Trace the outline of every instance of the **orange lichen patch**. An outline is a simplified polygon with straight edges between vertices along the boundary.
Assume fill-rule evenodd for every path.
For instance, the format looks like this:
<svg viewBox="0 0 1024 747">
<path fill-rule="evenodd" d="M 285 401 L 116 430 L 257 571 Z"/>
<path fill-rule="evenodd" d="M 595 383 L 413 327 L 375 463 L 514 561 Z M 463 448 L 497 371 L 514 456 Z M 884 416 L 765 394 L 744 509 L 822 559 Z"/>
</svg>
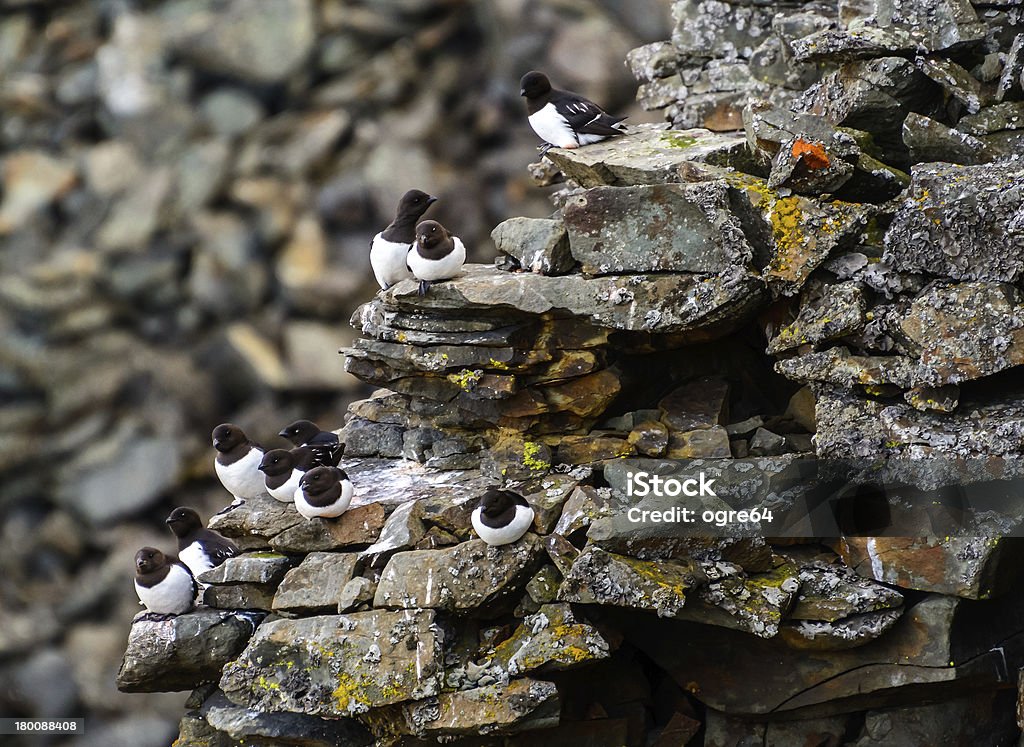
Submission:
<svg viewBox="0 0 1024 747">
<path fill-rule="evenodd" d="M 804 164 L 811 170 L 828 168 L 830 164 L 830 160 L 824 148 L 820 144 L 808 142 L 798 138 L 793 144 L 791 152 L 794 158 L 802 158 Z"/>
</svg>

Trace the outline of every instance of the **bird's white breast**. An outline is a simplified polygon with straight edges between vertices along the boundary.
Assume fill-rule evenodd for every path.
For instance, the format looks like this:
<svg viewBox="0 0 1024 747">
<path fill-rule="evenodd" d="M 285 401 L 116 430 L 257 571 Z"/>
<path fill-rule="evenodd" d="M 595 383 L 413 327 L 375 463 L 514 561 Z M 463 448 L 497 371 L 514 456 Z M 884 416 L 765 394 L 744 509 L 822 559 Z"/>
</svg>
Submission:
<svg viewBox="0 0 1024 747">
<path fill-rule="evenodd" d="M 549 102 L 539 110 L 528 117 L 529 123 L 538 136 L 546 142 L 558 147 L 575 147 L 579 143 L 576 134 L 562 115 L 558 113 L 554 105 Z"/>
<path fill-rule="evenodd" d="M 293 469 L 291 475 L 287 481 L 279 487 L 272 489 L 268 487 L 268 491 L 274 499 L 284 503 L 289 503 L 293 502 L 295 492 L 304 473 L 299 470 Z"/>
<path fill-rule="evenodd" d="M 267 492 L 265 484 L 265 476 L 258 468 L 262 460 L 263 454 L 259 449 L 251 449 L 248 453 L 241 459 L 229 465 L 224 465 L 215 460 L 215 471 L 225 488 L 236 497 L 244 500 L 254 498 Z"/>
<path fill-rule="evenodd" d="M 408 264 L 417 279 L 431 281 L 445 280 L 455 277 L 461 269 L 466 260 L 466 250 L 459 237 L 452 237 L 453 249 L 448 255 L 436 260 L 423 257 L 416 251 L 415 246 L 408 252 Z"/>
<path fill-rule="evenodd" d="M 341 494 L 335 502 L 326 506 L 314 506 L 308 503 L 301 488 L 296 489 L 294 493 L 294 501 L 298 512 L 307 519 L 320 518 L 334 518 L 340 516 L 348 509 L 354 493 L 354 489 L 350 480 L 346 479 L 342 481 L 342 489 Z"/>
<path fill-rule="evenodd" d="M 180 561 L 186 565 L 195 577 L 215 567 L 198 541 L 195 541 L 179 552 L 178 556 Z"/>
<path fill-rule="evenodd" d="M 383 239 L 379 232 L 374 238 L 371 244 L 370 257 L 371 266 L 378 284 L 384 289 L 412 276 L 406 264 L 406 260 L 411 244 L 400 242 L 393 242 Z"/>
<path fill-rule="evenodd" d="M 481 517 L 482 510 L 479 506 L 472 512 L 471 519 L 474 529 L 479 537 L 489 545 L 498 546 L 513 543 L 520 539 L 531 527 L 534 517 L 534 512 L 532 508 L 527 506 L 517 505 L 514 518 L 507 526 L 498 528 L 490 527 L 482 522 Z"/>
<path fill-rule="evenodd" d="M 142 586 L 136 581 L 135 586 L 139 598 L 149 611 L 159 614 L 180 614 L 189 610 L 193 603 L 193 587 L 192 576 L 178 564 L 172 564 L 166 578 L 154 586 L 149 588 Z"/>
</svg>

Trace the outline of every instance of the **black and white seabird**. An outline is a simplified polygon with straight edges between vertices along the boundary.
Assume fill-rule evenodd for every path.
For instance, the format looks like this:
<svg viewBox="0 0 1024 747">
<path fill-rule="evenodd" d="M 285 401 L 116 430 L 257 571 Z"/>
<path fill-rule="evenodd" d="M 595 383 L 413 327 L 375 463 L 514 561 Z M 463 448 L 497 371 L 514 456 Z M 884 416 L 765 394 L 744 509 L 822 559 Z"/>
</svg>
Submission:
<svg viewBox="0 0 1024 747">
<path fill-rule="evenodd" d="M 196 577 L 222 563 L 229 558 L 238 555 L 240 550 L 233 542 L 214 531 L 204 527 L 198 513 L 190 508 L 178 507 L 173 510 L 165 521 L 178 540 L 178 557 Z"/>
<path fill-rule="evenodd" d="M 425 295 L 431 283 L 456 277 L 466 260 L 466 250 L 461 240 L 457 237 L 452 235 L 438 221 L 428 220 L 420 223 L 416 228 L 415 240 L 408 254 L 408 265 L 414 277 L 419 280 L 419 296 Z"/>
<path fill-rule="evenodd" d="M 344 451 L 344 445 L 336 433 L 321 430 L 319 426 L 308 420 L 297 420 L 280 431 L 278 435 L 288 440 L 295 446 L 305 446 L 314 454 L 314 461 L 313 466 L 338 466 Z"/>
<path fill-rule="evenodd" d="M 140 601 L 151 614 L 167 616 L 182 614 L 192 609 L 198 590 L 195 578 L 186 565 L 172 555 L 166 555 L 156 548 L 144 547 L 135 554 L 135 588 Z"/>
<path fill-rule="evenodd" d="M 319 518 L 334 518 L 340 516 L 349 508 L 354 492 L 353 485 L 344 471 L 336 467 L 317 467 L 306 472 L 300 481 L 299 487 L 294 494 L 295 507 L 301 515 L 308 519 Z"/>
<path fill-rule="evenodd" d="M 399 203 L 394 221 L 374 237 L 371 243 L 370 258 L 371 266 L 378 284 L 385 290 L 402 280 L 411 278 L 412 274 L 406 264 L 407 256 L 414 240 L 415 228 L 418 220 L 437 198 L 413 188 L 404 194 Z"/>
<path fill-rule="evenodd" d="M 534 519 L 534 511 L 523 497 L 513 491 L 491 488 L 486 491 L 471 515 L 471 522 L 478 536 L 488 545 L 497 546 L 513 543 L 520 539 L 530 528 Z"/>
<path fill-rule="evenodd" d="M 291 450 L 275 449 L 266 452 L 259 468 L 265 475 L 265 487 L 273 498 L 284 503 L 293 503 L 294 495 L 303 474 L 310 469 L 317 466 L 314 453 L 308 447 L 297 447 Z"/>
<path fill-rule="evenodd" d="M 235 497 L 236 501 L 244 501 L 265 493 L 264 476 L 258 469 L 265 452 L 262 446 L 248 439 L 242 429 L 232 423 L 225 423 L 217 426 L 212 432 L 213 445 L 217 452 L 215 460 L 215 470 L 224 487 Z"/>
<path fill-rule="evenodd" d="M 532 128 L 547 144 L 542 148 L 542 154 L 552 147 L 572 149 L 623 134 L 624 126 L 620 124 L 627 117 L 613 117 L 601 109 L 598 105 L 578 94 L 553 88 L 547 76 L 537 71 L 530 71 L 522 77 L 520 95 L 526 97 L 529 122 Z"/>
</svg>

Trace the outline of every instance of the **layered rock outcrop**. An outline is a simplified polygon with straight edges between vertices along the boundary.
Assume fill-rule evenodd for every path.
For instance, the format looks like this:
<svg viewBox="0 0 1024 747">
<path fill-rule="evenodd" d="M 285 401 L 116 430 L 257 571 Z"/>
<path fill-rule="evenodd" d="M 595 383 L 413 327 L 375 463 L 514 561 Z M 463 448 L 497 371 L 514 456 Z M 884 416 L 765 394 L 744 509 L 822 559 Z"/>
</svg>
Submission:
<svg viewBox="0 0 1024 747">
<path fill-rule="evenodd" d="M 1024 179 L 1007 104 L 1019 103 L 1021 18 L 1014 8 L 953 2 L 764 4 L 680 1 L 674 38 L 630 54 L 646 104 L 666 108 L 671 127 L 644 127 L 605 143 L 546 156 L 566 181 L 550 219 L 513 219 L 495 228 L 496 264 L 475 265 L 421 297 L 407 280 L 359 307 L 351 322 L 362 335 L 346 352 L 348 373 L 382 388 L 348 410 L 346 464 L 358 491 L 352 510 L 337 522 L 303 522 L 287 506 L 252 500 L 211 522 L 252 553 L 211 581 L 207 605 L 231 607 L 235 598 L 266 614 L 241 653 L 214 676 L 202 669 L 178 745 L 225 744 L 239 732 L 233 708 L 253 713 L 247 735 L 329 745 L 328 729 L 345 729 L 352 743 L 667 745 L 820 744 L 1008 744 L 1017 738 L 1013 690 L 1024 661 L 1023 601 L 1013 591 L 1024 563 L 1019 537 L 1024 384 L 1019 377 L 1019 256 L 1024 246 Z M 490 548 L 471 535 L 469 515 L 485 485 L 513 485 L 536 510 L 532 530 L 516 544 Z M 644 472 L 716 487 L 661 497 L 637 492 L 632 473 Z M 148 633 L 134 632 L 127 658 L 135 662 Z M 135 688 L 148 675 L 132 668 Z"/>
</svg>

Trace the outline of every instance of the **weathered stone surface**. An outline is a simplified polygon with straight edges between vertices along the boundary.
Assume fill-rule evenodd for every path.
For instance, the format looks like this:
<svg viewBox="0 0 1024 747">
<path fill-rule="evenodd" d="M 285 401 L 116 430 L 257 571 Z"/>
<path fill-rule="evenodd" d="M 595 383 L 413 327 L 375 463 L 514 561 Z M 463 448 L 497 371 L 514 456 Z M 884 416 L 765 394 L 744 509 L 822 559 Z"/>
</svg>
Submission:
<svg viewBox="0 0 1024 747">
<path fill-rule="evenodd" d="M 523 495 L 534 511 L 534 530 L 539 534 L 549 534 L 563 512 L 563 506 L 571 495 L 577 490 L 578 481 L 571 476 L 550 474 L 544 477 L 535 479 L 518 486 L 518 492 Z M 462 508 L 465 515 L 466 537 L 470 536 L 470 521 L 469 517 L 476 505 L 467 502 Z"/>
<path fill-rule="evenodd" d="M 1020 550 L 1017 539 L 1002 537 L 952 537 L 948 538 L 848 537 L 837 543 L 837 549 L 846 564 L 864 577 L 906 588 L 930 591 L 973 599 L 985 599 L 1005 589 L 1008 576 Z"/>
<path fill-rule="evenodd" d="M 567 669 L 609 657 L 609 645 L 595 628 L 576 616 L 568 604 L 543 604 L 537 613 L 526 617 L 510 638 L 501 642 L 487 662 L 487 667 L 495 666 L 512 676 L 536 670 L 543 672 Z"/>
<path fill-rule="evenodd" d="M 867 302 L 862 287 L 856 281 L 824 286 L 820 299 L 802 305 L 796 321 L 785 327 L 769 342 L 768 352 L 775 354 L 805 345 L 818 346 L 822 343 L 856 333 L 864 327 Z"/>
<path fill-rule="evenodd" d="M 978 378 L 1024 363 L 1024 307 L 1016 288 L 1007 284 L 985 283 L 962 283 L 951 286 L 935 285 L 915 299 L 907 316 L 901 325 L 911 344 L 911 350 L 920 356 L 922 373 L 927 383 L 935 386 Z"/>
<path fill-rule="evenodd" d="M 277 584 L 293 564 L 292 560 L 283 554 L 275 553 L 256 552 L 243 554 L 229 558 L 216 567 L 199 576 L 197 580 L 207 584 L 236 584 L 240 583 L 263 584 Z"/>
<path fill-rule="evenodd" d="M 997 154 L 987 146 L 985 142 L 971 135 L 949 127 L 933 119 L 911 112 L 903 123 L 903 140 L 915 161 L 942 161 L 965 165 L 973 165 L 993 161 Z"/>
<path fill-rule="evenodd" d="M 566 501 L 553 530 L 557 535 L 568 536 L 577 531 L 588 527 L 594 520 L 622 510 L 626 507 L 608 488 L 596 488 L 588 486 L 578 486 Z"/>
<path fill-rule="evenodd" d="M 616 329 L 656 332 L 681 332 L 699 330 L 706 335 L 744 318 L 765 300 L 761 280 L 740 271 L 732 279 L 708 278 L 687 274 L 666 274 L 587 278 L 581 275 L 550 277 L 528 273 L 508 274 L 485 266 L 467 265 L 457 279 L 432 286 L 430 294 L 421 300 L 412 281 L 402 281 L 384 294 L 385 304 L 399 311 L 424 306 L 436 312 L 450 309 L 517 310 L 539 315 L 560 308 L 592 323 Z"/>
<path fill-rule="evenodd" d="M 765 280 L 776 294 L 789 296 L 797 293 L 812 272 L 834 251 L 852 243 L 866 225 L 871 213 L 870 206 L 839 201 L 814 200 L 798 195 L 785 196 L 769 188 L 763 180 L 744 175 L 735 175 L 728 178 L 739 197 L 749 204 L 748 236 L 767 253 L 768 261 L 763 273 Z"/>
<path fill-rule="evenodd" d="M 371 566 L 381 565 L 396 552 L 413 548 L 423 537 L 426 532 L 426 527 L 422 521 L 423 505 L 420 501 L 411 501 L 396 508 L 388 518 L 376 542 L 361 552 L 360 557 L 368 558 Z"/>
<path fill-rule="evenodd" d="M 519 593 L 542 562 L 543 543 L 537 536 L 529 533 L 521 540 L 509 545 L 492 547 L 480 540 L 473 540 L 442 550 L 402 552 L 392 556 L 383 572 L 375 594 L 374 605 L 378 607 L 433 608 L 456 612 L 485 611 L 506 604 Z"/>
<path fill-rule="evenodd" d="M 895 608 L 854 615 L 835 621 L 803 620 L 788 620 L 780 627 L 779 636 L 790 647 L 798 650 L 831 651 L 857 647 L 871 642 L 890 629 L 901 617 L 903 609 Z"/>
<path fill-rule="evenodd" d="M 610 436 L 564 436 L 557 450 L 557 460 L 566 464 L 579 465 L 591 464 L 607 460 L 627 457 L 634 454 L 634 448 L 626 439 Z"/>
<path fill-rule="evenodd" d="M 458 692 L 444 693 L 426 700 L 384 708 L 365 717 L 371 728 L 380 735 L 410 734 L 433 739 L 462 735 L 513 733 L 530 729 L 541 729 L 558 724 L 560 703 L 555 683 L 529 679 L 518 679 L 505 684 L 496 684 Z"/>
<path fill-rule="evenodd" d="M 368 612 L 270 621 L 261 626 L 240 657 L 224 668 L 219 687 L 236 704 L 267 711 L 283 711 L 336 718 L 355 715 L 383 705 L 432 696 L 438 693 L 441 667 L 440 642 L 433 631 L 434 614 L 431 610 L 375 611 Z"/>
<path fill-rule="evenodd" d="M 556 164 L 567 177 L 584 187 L 644 185 L 680 181 L 679 170 L 682 165 L 693 163 L 727 166 L 742 163 L 748 160 L 742 137 L 729 133 L 714 133 L 704 129 L 666 130 L 642 125 L 632 129 L 628 135 L 614 138 L 582 148 L 569 150 L 551 149 L 546 157 Z"/>
<path fill-rule="evenodd" d="M 1002 653 L 990 651 L 991 641 L 1004 641 L 1015 647 L 1020 638 L 1019 622 L 1014 617 L 1018 603 L 987 606 L 984 612 L 952 597 L 929 595 L 908 610 L 892 628 L 871 645 L 819 654 L 786 648 L 783 641 L 758 639 L 739 632 L 711 626 L 700 626 L 652 617 L 632 617 L 625 626 L 626 638 L 661 663 L 680 683 L 699 690 L 702 702 L 724 712 L 747 715 L 772 713 L 776 717 L 789 713 L 805 718 L 851 711 L 873 706 L 920 703 L 930 692 L 936 696 L 952 687 L 983 690 L 995 687 L 1008 676 L 992 662 L 1001 661 Z M 979 623 L 988 615 L 987 643 L 979 641 L 967 627 Z"/>
<path fill-rule="evenodd" d="M 303 613 L 311 613 L 340 610 L 343 589 L 352 578 L 358 561 L 358 555 L 350 553 L 313 552 L 306 556 L 298 566 L 289 571 L 277 589 L 273 599 L 273 609 Z"/>
<path fill-rule="evenodd" d="M 630 187 L 595 187 L 569 200 L 563 210 L 572 256 L 581 263 L 583 272 L 592 275 L 667 271 L 680 272 L 723 273 L 731 266 L 745 266 L 752 259 L 752 250 L 737 220 L 730 212 L 726 184 L 719 182 L 702 182 L 693 184 L 665 184 Z"/>
<path fill-rule="evenodd" d="M 241 652 L 263 617 L 260 613 L 200 610 L 161 621 L 146 619 L 145 615 L 138 616 L 132 625 L 124 658 L 117 676 L 117 688 L 124 692 L 147 692 L 187 690 L 218 679 L 222 667 Z"/>
<path fill-rule="evenodd" d="M 776 370 L 791 379 L 801 382 L 825 382 L 844 387 L 859 385 L 872 387 L 890 384 L 901 388 L 910 387 L 916 382 L 923 380 L 923 375 L 917 362 L 907 356 L 852 356 L 845 347 L 835 347 L 818 353 L 811 353 L 780 361 L 776 365 Z"/>
<path fill-rule="evenodd" d="M 546 275 L 560 275 L 569 272 L 575 263 L 570 250 L 564 223 L 560 220 L 536 218 L 515 217 L 501 223 L 492 230 L 491 237 L 498 251 L 514 257 L 523 269 Z"/>
<path fill-rule="evenodd" d="M 304 714 L 263 712 L 237 706 L 229 701 L 221 692 L 217 691 L 204 701 L 199 712 L 209 725 L 225 737 L 252 745 L 289 744 L 304 747 L 331 747 L 341 744 L 357 747 L 369 747 L 373 742 L 372 735 L 354 719 L 322 719 Z"/>
<path fill-rule="evenodd" d="M 35 212 L 43 208 L 68 191 L 74 185 L 76 174 L 73 163 L 36 151 L 20 151 L 8 155 L 3 162 L 2 177 L 4 189 L 4 197 L 0 209 L 0 235 L 9 234 L 21 227 Z"/>
<path fill-rule="evenodd" d="M 729 387 L 728 382 L 719 377 L 702 377 L 684 384 L 661 399 L 658 405 L 661 412 L 660 420 L 673 431 L 690 431 L 700 429 L 710 429 L 723 424 L 728 420 L 728 403 Z"/>
<path fill-rule="evenodd" d="M 699 428 L 695 430 L 684 432 L 671 432 L 664 456 L 669 459 L 686 459 L 728 457 L 730 453 L 729 437 L 725 429 L 719 426 L 714 426 L 709 428 Z"/>
<path fill-rule="evenodd" d="M 271 547 L 280 552 L 300 552 L 327 551 L 374 543 L 380 535 L 385 523 L 385 510 L 380 503 L 370 503 L 352 508 L 336 519 L 319 519 L 303 520 L 273 537 L 270 541 Z M 359 479 L 350 475 L 353 480 Z"/>
<path fill-rule="evenodd" d="M 976 166 L 960 166 L 949 164 L 921 164 L 913 168 L 911 192 L 903 202 L 886 234 L 884 261 L 897 270 L 908 272 L 920 272 L 962 280 L 1016 281 L 1024 270 L 1024 202 L 1020 199 L 1024 184 L 1024 164 L 1010 161 Z"/>
<path fill-rule="evenodd" d="M 274 593 L 274 586 L 266 584 L 244 583 L 212 585 L 206 588 L 202 598 L 205 605 L 212 608 L 235 610 L 271 610 Z"/>
<path fill-rule="evenodd" d="M 608 605 L 655 611 L 660 617 L 675 617 L 686 604 L 688 593 L 707 579 L 698 565 L 692 561 L 644 561 L 622 555 L 617 555 L 595 547 L 584 551 L 573 563 L 558 594 L 559 601 Z"/>
</svg>

